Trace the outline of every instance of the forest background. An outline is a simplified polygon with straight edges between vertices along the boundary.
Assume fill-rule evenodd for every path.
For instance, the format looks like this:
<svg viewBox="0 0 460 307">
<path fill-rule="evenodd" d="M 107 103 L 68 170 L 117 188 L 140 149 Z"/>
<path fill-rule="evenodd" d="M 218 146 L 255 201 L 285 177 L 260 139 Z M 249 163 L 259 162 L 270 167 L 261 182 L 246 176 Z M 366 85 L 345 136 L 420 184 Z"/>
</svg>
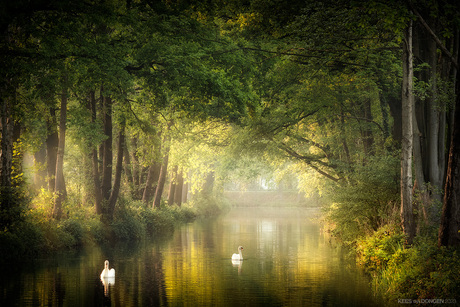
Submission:
<svg viewBox="0 0 460 307">
<path fill-rule="evenodd" d="M 459 164 L 460 156 L 460 120 L 458 68 L 459 4 L 451 0 L 385 1 L 150 1 L 146 0 L 72 1 L 20 1 L 1 1 L 0 82 L 1 116 L 0 249 L 5 262 L 21 255 L 33 256 L 41 252 L 114 239 L 128 240 L 170 229 L 175 222 L 211 215 L 222 210 L 221 196 L 225 182 L 249 182 L 259 176 L 294 182 L 303 193 L 322 201 L 332 233 L 355 250 L 359 260 L 373 277 L 376 289 L 387 297 L 440 298 L 454 297 L 460 287 L 458 246 L 460 242 Z"/>
</svg>

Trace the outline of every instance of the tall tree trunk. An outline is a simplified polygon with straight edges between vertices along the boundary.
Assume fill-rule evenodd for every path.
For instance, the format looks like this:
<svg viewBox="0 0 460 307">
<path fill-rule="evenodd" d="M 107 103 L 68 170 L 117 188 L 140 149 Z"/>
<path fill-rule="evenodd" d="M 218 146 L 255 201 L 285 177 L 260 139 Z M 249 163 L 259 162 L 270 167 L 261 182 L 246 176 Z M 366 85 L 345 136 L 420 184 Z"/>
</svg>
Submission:
<svg viewBox="0 0 460 307">
<path fill-rule="evenodd" d="M 158 208 L 160 205 L 164 187 L 165 184 L 169 158 L 169 146 L 166 147 L 166 152 L 163 159 L 162 163 L 159 177 L 158 182 L 156 189 L 155 194 L 153 205 L 153 208 Z"/>
<path fill-rule="evenodd" d="M 456 100 L 454 121 L 450 147 L 447 171 L 447 175 L 444 193 L 443 205 L 441 219 L 441 223 L 439 231 L 438 242 L 438 246 L 460 246 L 460 94 L 460 80 L 456 79 Z"/>
<path fill-rule="evenodd" d="M 46 141 L 47 151 L 47 162 L 48 184 L 48 189 L 50 192 L 54 192 L 55 186 L 55 178 L 56 164 L 58 148 L 59 138 L 57 129 L 56 116 L 56 110 L 54 105 L 52 105 L 49 110 L 50 117 L 47 121 L 47 137 Z"/>
<path fill-rule="evenodd" d="M 412 244 L 415 234 L 415 221 L 413 213 L 412 200 L 412 164 L 413 130 L 413 122 L 414 103 L 413 90 L 413 69 L 412 46 L 412 21 L 410 21 L 408 26 L 405 30 L 405 38 L 403 44 L 403 73 L 402 96 L 402 142 L 401 165 L 401 218 L 403 230 L 405 234 L 407 244 Z"/>
<path fill-rule="evenodd" d="M 94 187 L 95 206 L 95 210 L 98 215 L 102 214 L 102 202 L 103 202 L 102 198 L 101 185 L 99 169 L 98 151 L 96 147 L 93 147 L 92 154 L 91 153 L 92 161 L 92 171 Z M 93 124 L 96 122 L 97 115 L 96 110 L 96 105 L 95 92 L 91 90 L 90 95 L 90 100 L 91 120 Z"/>
<path fill-rule="evenodd" d="M 167 126 L 166 131 L 165 135 L 164 133 L 163 143 L 162 147 L 164 148 L 164 154 L 162 163 L 159 176 L 158 182 L 155 193 L 153 204 L 153 208 L 156 208 L 160 206 L 165 183 L 168 170 L 169 155 L 170 147 L 170 141 L 169 130 L 173 123 L 174 122 L 170 121 Z"/>
<path fill-rule="evenodd" d="M 428 63 L 430 66 L 429 80 L 431 85 L 431 95 L 428 100 L 428 150 L 427 154 L 428 158 L 429 174 L 429 181 L 433 187 L 432 192 L 432 204 L 436 205 L 436 204 L 440 203 L 441 197 L 441 177 L 442 175 L 439 166 L 439 153 L 438 144 L 440 129 L 440 118 L 439 105 L 437 91 L 437 49 L 435 41 L 430 38 L 427 43 L 428 51 Z M 431 220 L 433 217 L 434 213 L 430 212 Z"/>
<path fill-rule="evenodd" d="M 63 170 L 64 158 L 65 146 L 65 142 L 67 110 L 67 90 L 65 90 L 61 96 L 60 120 L 59 127 L 59 136 L 58 151 L 56 163 L 56 169 L 55 188 L 56 196 L 54 204 L 53 213 L 54 218 L 59 219 L 62 217 L 62 205 L 67 195 L 65 182 Z"/>
<path fill-rule="evenodd" d="M 175 165 L 171 173 L 170 186 L 169 185 L 168 201 L 168 205 L 173 205 L 174 201 L 175 198 L 174 198 L 176 186 L 176 180 L 178 167 L 179 166 Z"/>
<path fill-rule="evenodd" d="M 389 123 L 388 112 L 386 108 L 386 103 L 387 105 L 386 99 L 386 95 L 379 91 L 380 92 L 379 94 L 380 110 L 382 115 L 383 135 L 384 139 L 383 142 L 385 142 L 389 136 Z"/>
<path fill-rule="evenodd" d="M 370 98 L 364 100 L 363 107 L 363 113 L 364 117 L 366 120 L 365 125 L 363 131 L 363 140 L 364 152 L 366 155 L 373 155 L 374 153 L 373 146 L 374 142 L 374 138 L 370 123 L 373 119 L 372 113 L 371 110 L 371 102 Z"/>
<path fill-rule="evenodd" d="M 99 163 L 98 159 L 97 150 L 95 147 L 92 151 L 92 169 L 94 186 L 95 206 L 96 214 L 103 214 L 102 205 L 103 200 L 102 197 L 100 180 L 99 167 Z"/>
<path fill-rule="evenodd" d="M 137 154 L 137 145 L 138 141 L 137 137 L 133 137 L 131 141 L 132 147 L 132 179 L 134 195 L 133 194 L 134 199 L 140 199 L 139 190 L 140 192 L 140 169 L 139 160 Z"/>
<path fill-rule="evenodd" d="M 416 189 L 423 215 L 423 220 L 425 224 L 429 224 L 429 218 L 428 209 L 431 203 L 429 193 L 426 186 L 425 181 L 422 152 L 421 150 L 422 142 L 422 135 L 419 130 L 417 120 L 414 112 L 412 117 L 413 121 L 413 153 L 414 165 L 415 179 L 416 185 L 415 183 L 414 189 Z"/>
<path fill-rule="evenodd" d="M 124 168 L 126 176 L 127 177 L 131 188 L 132 188 L 132 167 L 131 162 L 130 153 L 128 149 L 128 145 L 127 147 L 125 143 L 124 149 Z M 125 138 L 125 142 L 126 142 L 126 136 Z"/>
<path fill-rule="evenodd" d="M 179 206 L 181 206 L 182 202 L 183 187 L 184 183 L 183 174 L 181 170 L 177 175 L 175 192 L 174 199 L 174 203 L 175 203 Z"/>
<path fill-rule="evenodd" d="M 340 125 L 341 138 L 343 150 L 345 154 L 347 164 L 351 167 L 351 160 L 348 145 L 346 140 L 345 127 L 344 113 L 342 104 L 340 104 Z"/>
<path fill-rule="evenodd" d="M 153 163 L 149 168 L 148 172 L 145 186 L 143 194 L 142 200 L 146 205 L 150 201 L 153 194 L 153 191 L 156 190 L 156 185 L 153 184 L 158 183 L 158 181 L 160 174 L 161 167 L 161 163 L 157 162 L 158 161 L 153 161 Z"/>
<path fill-rule="evenodd" d="M 0 97 L 3 98 L 2 104 L 1 121 L 1 149 L 0 156 L 1 160 L 0 181 L 0 210 L 2 213 L 0 216 L 0 225 L 3 229 L 9 226 L 12 222 L 10 214 L 10 211 L 14 205 L 14 202 L 12 190 L 12 180 L 11 176 L 13 160 L 13 121 L 11 115 L 11 107 L 9 97 Z"/>
<path fill-rule="evenodd" d="M 35 171 L 34 178 L 34 187 L 36 190 L 40 190 L 42 188 L 46 186 L 46 180 L 45 182 L 47 176 L 46 163 L 46 148 L 45 143 L 43 143 L 39 150 L 35 153 L 34 154 L 34 167 Z"/>
<path fill-rule="evenodd" d="M 115 171 L 115 175 L 113 187 L 108 203 L 108 218 L 110 221 L 114 219 L 113 218 L 116 202 L 117 201 L 120 189 L 122 169 L 123 167 L 123 157 L 125 137 L 124 130 L 125 132 L 125 126 L 123 123 L 120 129 L 118 139 L 118 144 L 117 161 Z"/>
<path fill-rule="evenodd" d="M 113 161 L 112 142 L 112 101 L 110 97 L 103 97 L 104 127 L 104 134 L 106 135 L 106 139 L 103 143 L 102 169 L 102 183 L 101 181 L 102 196 L 104 201 L 108 201 L 110 197 L 111 190 L 112 186 L 112 165 Z"/>
<path fill-rule="evenodd" d="M 188 196 L 188 192 L 189 182 L 188 184 L 187 182 L 183 184 L 182 199 L 182 203 L 186 203 L 188 199 L 187 200 Z"/>
</svg>

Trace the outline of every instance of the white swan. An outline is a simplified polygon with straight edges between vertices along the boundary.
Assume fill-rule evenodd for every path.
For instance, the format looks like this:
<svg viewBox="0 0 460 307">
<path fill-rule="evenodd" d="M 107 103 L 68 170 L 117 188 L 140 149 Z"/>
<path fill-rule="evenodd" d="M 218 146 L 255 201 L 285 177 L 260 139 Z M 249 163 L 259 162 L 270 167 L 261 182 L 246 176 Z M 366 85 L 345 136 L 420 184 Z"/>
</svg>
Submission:
<svg viewBox="0 0 460 307">
<path fill-rule="evenodd" d="M 115 276 L 115 270 L 113 268 L 109 270 L 109 262 L 107 259 L 104 263 L 104 268 L 100 276 L 102 281 L 105 278 L 114 278 Z"/>
<path fill-rule="evenodd" d="M 241 246 L 238 247 L 238 252 L 240 253 L 236 254 L 235 252 L 232 256 L 232 261 L 242 261 L 243 259 L 242 253 L 243 247 Z"/>
</svg>

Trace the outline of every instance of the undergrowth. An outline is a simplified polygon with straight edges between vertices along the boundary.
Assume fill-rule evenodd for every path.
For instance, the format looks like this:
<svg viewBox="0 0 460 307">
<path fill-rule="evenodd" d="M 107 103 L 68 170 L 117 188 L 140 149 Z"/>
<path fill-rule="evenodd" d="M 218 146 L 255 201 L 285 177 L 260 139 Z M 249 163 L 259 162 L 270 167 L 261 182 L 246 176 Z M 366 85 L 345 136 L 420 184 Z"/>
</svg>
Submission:
<svg viewBox="0 0 460 307">
<path fill-rule="evenodd" d="M 357 241 L 356 246 L 357 257 L 358 261 L 372 277 L 373 286 L 377 293 L 383 295 L 390 303 L 402 298 L 415 300 L 428 299 L 457 299 L 460 288 L 460 259 L 459 250 L 454 248 L 437 247 L 436 240 L 427 236 L 419 236 L 415 243 L 409 247 L 404 246 L 404 235 L 400 229 L 386 225 L 371 235 Z"/>
<path fill-rule="evenodd" d="M 185 204 L 180 207 L 176 205 L 170 206 L 164 203 L 158 208 L 147 207 L 140 201 L 120 198 L 115 211 L 113 221 L 104 223 L 98 215 L 94 214 L 94 207 L 82 205 L 68 200 L 64 206 L 65 218 L 58 220 L 52 218 L 52 208 L 53 198 L 51 194 L 44 190 L 35 197 L 29 205 L 29 209 L 24 212 L 22 221 L 12 229 L 0 231 L 0 263 L 7 263 L 14 260 L 31 258 L 32 259 L 43 254 L 109 242 L 126 242 L 139 241 L 144 238 L 152 239 L 154 237 L 172 233 L 177 225 L 189 222 L 201 217 L 206 218 L 218 215 L 223 212 L 225 206 L 214 198 L 201 199 Z"/>
</svg>

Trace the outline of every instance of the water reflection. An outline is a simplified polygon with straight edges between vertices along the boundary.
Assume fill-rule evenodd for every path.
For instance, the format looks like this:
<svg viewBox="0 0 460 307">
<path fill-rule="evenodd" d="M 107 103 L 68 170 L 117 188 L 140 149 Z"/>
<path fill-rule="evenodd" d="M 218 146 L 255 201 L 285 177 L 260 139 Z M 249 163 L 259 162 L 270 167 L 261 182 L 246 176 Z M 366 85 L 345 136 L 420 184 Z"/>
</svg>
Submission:
<svg viewBox="0 0 460 307">
<path fill-rule="evenodd" d="M 105 249 L 97 247 L 79 253 L 50 258 L 39 261 L 30 268 L 19 268 L 15 274 L 0 272 L 0 306 L 102 306 L 167 306 L 171 305 L 230 306 L 236 305 L 265 306 L 361 306 L 378 305 L 370 293 L 369 281 L 352 262 L 348 261 L 340 247 L 331 247 L 328 236 L 320 232 L 320 225 L 310 220 L 317 212 L 295 209 L 245 209 L 245 212 L 233 212 L 221 219 L 185 225 L 176 231 L 171 238 L 163 242 L 147 243 L 138 246 L 122 245 Z M 117 271 L 117 281 L 100 279 L 100 264 L 108 258 L 114 261 Z M 231 256 L 239 245 L 244 245 L 244 271 L 242 261 L 232 261 Z"/>
<path fill-rule="evenodd" d="M 101 280 L 103 284 L 104 288 L 104 294 L 107 298 L 109 295 L 109 286 L 115 284 L 115 277 L 101 277 Z"/>
<path fill-rule="evenodd" d="M 311 221 L 312 213 L 294 209 L 289 212 L 277 210 L 263 211 L 254 209 L 245 211 L 243 216 L 238 213 L 232 213 L 223 219 L 212 224 L 184 227 L 165 251 L 164 272 L 168 302 L 174 305 L 183 302 L 191 304 L 209 304 L 228 305 L 245 304 L 270 306 L 283 305 L 343 305 L 368 306 L 370 301 L 375 305 L 371 296 L 367 278 L 350 262 L 343 257 L 343 251 L 339 248 L 331 248 L 328 237 L 321 233 L 319 224 Z M 232 248 L 240 243 L 245 246 L 245 267 L 243 275 L 242 263 L 232 262 L 232 267 L 226 265 Z M 238 275 L 233 269 L 238 266 Z"/>
</svg>

